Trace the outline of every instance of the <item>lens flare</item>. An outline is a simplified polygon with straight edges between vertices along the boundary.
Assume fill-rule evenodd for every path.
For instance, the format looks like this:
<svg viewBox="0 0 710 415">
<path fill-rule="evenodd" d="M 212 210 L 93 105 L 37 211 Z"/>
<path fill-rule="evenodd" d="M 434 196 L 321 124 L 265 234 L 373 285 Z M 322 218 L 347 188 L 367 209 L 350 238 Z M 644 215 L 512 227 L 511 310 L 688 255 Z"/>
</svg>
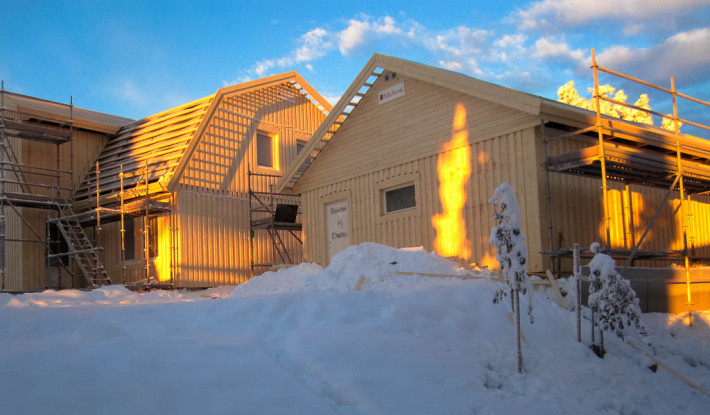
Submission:
<svg viewBox="0 0 710 415">
<path fill-rule="evenodd" d="M 434 241 L 435 250 L 441 255 L 447 257 L 455 256 L 464 259 L 470 258 L 471 251 L 470 242 L 466 236 L 466 229 L 463 210 L 467 197 L 466 185 L 472 170 L 471 166 L 466 117 L 466 110 L 463 104 L 456 105 L 453 121 L 452 138 L 443 147 L 437 163 L 437 169 L 439 184 L 439 195 L 443 212 L 433 216 L 432 223 L 436 231 L 436 237 Z"/>
</svg>

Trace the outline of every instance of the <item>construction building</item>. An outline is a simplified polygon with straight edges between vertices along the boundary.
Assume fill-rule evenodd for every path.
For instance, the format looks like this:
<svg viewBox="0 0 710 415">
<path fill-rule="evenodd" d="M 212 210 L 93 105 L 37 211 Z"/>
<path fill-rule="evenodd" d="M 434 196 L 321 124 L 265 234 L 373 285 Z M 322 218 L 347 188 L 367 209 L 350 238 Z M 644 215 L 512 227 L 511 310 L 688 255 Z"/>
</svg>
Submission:
<svg viewBox="0 0 710 415">
<path fill-rule="evenodd" d="M 421 246 L 462 262 L 496 269 L 495 252 L 488 239 L 494 225 L 493 206 L 489 201 L 498 185 L 506 181 L 515 188 L 522 211 L 522 224 L 529 248 L 528 269 L 532 273 L 571 272 L 571 247 L 576 243 L 585 248 L 598 240 L 626 271 L 649 277 L 635 286 L 641 298 L 668 296 L 667 304 L 658 307 L 678 311 L 687 310 L 689 304 L 710 306 L 708 284 L 695 268 L 710 259 L 710 186 L 710 144 L 705 140 L 652 126 L 625 121 L 433 67 L 375 53 L 279 182 L 276 190 L 301 194 L 306 260 L 325 265 L 342 248 L 370 240 L 396 247 Z M 677 122 L 691 123 L 677 115 L 655 114 Z M 670 88 L 666 90 L 672 99 L 687 97 Z M 596 103 L 607 100 L 596 89 Z M 594 64 L 594 74 L 604 69 Z M 666 273 L 649 272 L 647 266 Z"/>
<path fill-rule="evenodd" d="M 13 259 L 5 259 L 4 290 L 99 286 L 108 283 L 142 286 L 201 287 L 240 283 L 278 264 L 301 262 L 301 245 L 297 197 L 275 194 L 272 186 L 326 116 L 331 106 L 297 73 L 291 72 L 223 88 L 212 95 L 137 121 L 107 116 L 101 121 L 112 127 L 90 133 L 82 118 L 86 112 L 65 105 L 59 121 L 48 117 L 12 118 L 11 101 L 3 105 L 2 141 L 13 144 L 22 138 L 57 146 L 57 163 L 43 150 L 39 168 L 53 170 L 34 185 L 27 169 L 34 147 L 7 145 L 0 193 L 10 229 L 0 243 L 14 243 L 20 230 L 33 242 L 22 242 L 17 251 L 5 250 Z M 43 276 L 60 259 L 53 280 Z M 52 213 L 30 214 L 27 207 L 44 209 Z M 82 134 L 82 148 L 76 141 Z M 22 228 L 31 223 L 33 230 Z"/>
</svg>

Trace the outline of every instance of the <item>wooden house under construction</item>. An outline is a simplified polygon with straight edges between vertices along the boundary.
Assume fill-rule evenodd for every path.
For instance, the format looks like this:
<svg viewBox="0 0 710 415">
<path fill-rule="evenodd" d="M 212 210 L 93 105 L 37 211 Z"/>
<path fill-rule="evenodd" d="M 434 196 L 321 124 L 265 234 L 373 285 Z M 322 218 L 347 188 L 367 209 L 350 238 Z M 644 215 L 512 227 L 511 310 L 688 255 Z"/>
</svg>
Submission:
<svg viewBox="0 0 710 415">
<path fill-rule="evenodd" d="M 121 127 L 133 120 L 79 108 L 70 104 L 62 104 L 6 91 L 3 84 L 0 94 L 0 291 L 24 291 L 42 289 L 46 287 L 74 286 L 73 278 L 60 271 L 71 255 L 82 275 L 77 277 L 78 282 L 91 280 L 106 284 L 110 279 L 98 268 L 87 265 L 96 263 L 98 256 L 89 238 L 77 224 L 72 205 L 74 192 L 94 164 L 96 158 L 108 141 Z M 72 255 L 67 254 L 65 237 L 76 246 Z"/>
<path fill-rule="evenodd" d="M 274 264 L 301 261 L 300 226 L 296 220 L 299 199 L 274 193 L 272 186 L 326 117 L 331 106 L 297 73 L 290 72 L 219 89 L 215 94 L 123 126 L 102 149 L 92 170 L 87 173 L 76 192 L 74 204 L 76 212 L 95 213 L 90 219 L 81 222 L 101 248 L 100 261 L 113 283 L 161 283 L 176 287 L 203 287 L 241 283 Z"/>
<path fill-rule="evenodd" d="M 529 249 L 528 270 L 535 273 L 571 271 L 570 249 L 575 242 L 586 248 L 596 240 L 623 265 L 660 267 L 670 271 L 670 264 L 689 265 L 689 273 L 675 272 L 659 289 L 674 299 L 656 307 L 677 311 L 687 308 L 692 283 L 695 306 L 710 305 L 707 288 L 691 268 L 710 259 L 710 198 L 704 194 L 710 189 L 710 145 L 706 140 L 613 118 L 429 66 L 377 54 L 372 57 L 278 183 L 276 191 L 292 191 L 301 195 L 305 244 L 304 259 L 324 265 L 342 248 L 370 240 L 396 247 L 419 246 L 465 262 L 496 268 L 495 252 L 489 241 L 493 220 L 493 206 L 489 201 L 496 187 L 506 181 L 515 188 L 522 211 L 522 223 Z M 654 295 L 647 283 L 635 286 L 641 297 Z M 673 98 L 683 95 L 668 89 Z"/>
</svg>

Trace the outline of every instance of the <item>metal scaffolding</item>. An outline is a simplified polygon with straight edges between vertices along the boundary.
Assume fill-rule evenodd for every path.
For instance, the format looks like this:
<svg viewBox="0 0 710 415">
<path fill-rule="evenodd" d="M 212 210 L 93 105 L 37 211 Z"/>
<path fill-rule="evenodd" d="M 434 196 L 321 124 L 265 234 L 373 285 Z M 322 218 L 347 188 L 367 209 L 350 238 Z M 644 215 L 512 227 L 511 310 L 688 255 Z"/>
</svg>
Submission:
<svg viewBox="0 0 710 415">
<path fill-rule="evenodd" d="M 692 304 L 690 286 L 690 265 L 694 260 L 705 261 L 709 258 L 693 257 L 688 237 L 690 220 L 687 204 L 690 199 L 689 193 L 704 193 L 710 191 L 710 172 L 708 165 L 710 154 L 681 144 L 680 124 L 684 124 L 710 131 L 710 127 L 678 117 L 677 99 L 682 98 L 710 108 L 709 103 L 676 91 L 674 79 L 670 79 L 670 88 L 666 88 L 599 66 L 592 48 L 592 67 L 594 82 L 593 104 L 596 114 L 595 125 L 552 137 L 547 134 L 544 121 L 542 131 L 548 194 L 548 209 L 552 209 L 549 172 L 597 177 L 601 179 L 602 215 L 606 248 L 604 252 L 624 261 L 624 268 L 632 265 L 635 259 L 661 259 L 682 262 L 685 269 L 687 300 L 689 311 Z M 608 180 L 624 183 L 627 195 L 629 183 L 667 188 L 665 196 L 640 238 L 635 242 L 635 235 L 624 232 L 625 247 L 613 246 L 611 236 L 613 223 L 626 223 L 628 219 L 624 218 L 619 222 L 615 216 L 617 210 L 610 208 Z M 617 100 L 600 93 L 599 72 L 604 73 L 669 94 L 672 98 L 673 114 L 665 114 Z M 666 205 L 674 191 L 678 191 L 683 250 L 641 250 L 644 240 L 654 225 L 662 208 Z M 601 112 L 602 102 L 625 107 L 672 121 L 675 143 L 654 136 L 647 129 L 634 127 L 634 123 L 606 116 Z M 592 133 L 595 137 L 596 144 L 573 152 L 552 157 L 547 153 L 550 141 L 573 138 L 592 143 Z M 555 249 L 551 239 L 549 250 L 542 253 L 554 258 L 571 257 L 573 251 L 559 247 Z M 550 238 L 554 235 L 552 215 L 548 211 L 548 231 Z M 622 128 L 622 122 L 632 127 Z M 633 218 L 622 210 L 621 214 Z"/>
<path fill-rule="evenodd" d="M 3 82 L 0 92 L 0 290 L 6 290 L 7 274 L 7 257 L 8 243 L 20 244 L 37 243 L 46 245 L 47 265 L 56 260 L 59 268 L 57 288 L 61 288 L 61 276 L 63 271 L 71 275 L 73 287 L 75 271 L 79 272 L 86 284 L 93 287 L 111 282 L 99 259 L 99 249 L 92 244 L 80 223 L 92 214 L 75 214 L 72 206 L 74 190 L 73 102 L 65 106 L 67 112 L 65 117 L 30 113 L 8 107 L 6 98 L 50 102 L 6 91 Z M 13 220 L 21 221 L 23 229 L 28 229 L 33 238 L 28 239 L 21 236 L 13 237 L 8 236 L 8 211 L 14 212 Z M 38 225 L 28 213 L 37 209 L 47 211 L 45 236 L 37 229 Z M 42 157 L 24 157 L 23 149 L 37 146 Z M 69 168 L 64 167 L 61 159 L 63 146 L 69 146 Z M 52 153 L 52 147 L 56 157 L 55 167 L 48 167 L 46 156 Z"/>
<path fill-rule="evenodd" d="M 300 200 L 298 195 L 273 192 L 276 181 L 282 176 L 263 173 L 256 173 L 248 169 L 249 211 L 250 235 L 250 264 L 252 276 L 256 275 L 254 270 L 273 268 L 278 265 L 294 264 L 294 260 L 289 252 L 288 248 L 284 242 L 284 237 L 288 235 L 302 245 L 300 234 L 302 230 L 302 224 L 296 221 Z M 266 231 L 271 243 L 271 261 L 263 259 L 264 254 L 255 251 L 254 242 L 257 231 Z M 262 182 L 256 185 L 253 181 L 260 178 Z M 256 188 L 268 188 L 268 191 L 261 191 Z M 277 265 L 276 261 L 280 261 Z"/>
</svg>

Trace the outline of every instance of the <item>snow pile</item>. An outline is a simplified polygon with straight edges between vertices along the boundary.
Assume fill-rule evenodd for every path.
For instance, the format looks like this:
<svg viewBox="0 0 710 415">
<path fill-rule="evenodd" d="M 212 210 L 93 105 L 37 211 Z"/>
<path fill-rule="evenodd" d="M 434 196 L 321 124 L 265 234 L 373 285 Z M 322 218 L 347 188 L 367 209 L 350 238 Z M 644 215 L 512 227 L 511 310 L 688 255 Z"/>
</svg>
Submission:
<svg viewBox="0 0 710 415">
<path fill-rule="evenodd" d="M 280 294 L 298 292 L 315 292 L 322 291 L 345 292 L 352 291 L 361 276 L 365 278 L 364 287 L 381 290 L 399 288 L 401 280 L 393 279 L 397 271 L 442 274 L 465 275 L 466 271 L 454 263 L 434 253 L 429 253 L 420 247 L 397 249 L 374 243 L 364 243 L 360 245 L 348 247 L 334 256 L 326 270 L 315 264 L 307 263 L 273 272 L 267 272 L 235 288 L 232 296 Z"/>
<path fill-rule="evenodd" d="M 325 270 L 309 263 L 263 276 L 237 288 L 227 299 L 228 288 L 211 293 L 174 292 L 163 295 L 127 293 L 121 288 L 109 287 L 104 292 L 72 293 L 81 299 L 67 307 L 32 306 L 32 301 L 51 303 L 62 296 L 52 292 L 0 298 L 0 399 L 4 413 L 111 414 L 139 413 L 380 414 L 493 414 L 514 413 L 547 414 L 705 414 L 709 399 L 663 369 L 653 373 L 644 359 L 619 338 L 609 335 L 606 358 L 600 359 L 588 348 L 589 338 L 577 344 L 575 314 L 532 292 L 536 302 L 536 325 L 523 321 L 525 372 L 518 375 L 512 343 L 515 334 L 507 315 L 509 308 L 492 305 L 491 293 L 502 285 L 491 281 L 396 275 L 396 270 L 427 273 L 463 273 L 456 264 L 419 249 L 396 250 L 374 244 L 365 244 L 342 251 Z M 693 327 L 686 327 L 672 315 L 642 315 L 653 348 L 646 347 L 636 335 L 626 337 L 656 354 L 685 377 L 706 390 L 710 389 L 710 313 L 698 313 Z M 367 280 L 362 290 L 352 291 L 361 275 Z M 589 333 L 589 321 L 585 319 L 582 331 Z M 27 306 L 10 305 L 12 299 Z"/>
</svg>

